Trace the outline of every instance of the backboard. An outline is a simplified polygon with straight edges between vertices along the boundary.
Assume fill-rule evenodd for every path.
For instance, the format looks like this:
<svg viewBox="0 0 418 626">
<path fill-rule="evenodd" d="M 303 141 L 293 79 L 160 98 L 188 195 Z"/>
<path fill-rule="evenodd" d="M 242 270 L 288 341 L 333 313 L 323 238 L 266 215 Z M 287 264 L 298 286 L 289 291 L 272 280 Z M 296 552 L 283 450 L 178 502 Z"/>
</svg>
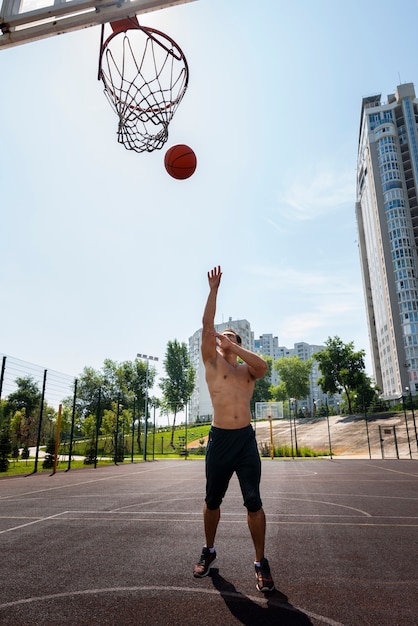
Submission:
<svg viewBox="0 0 418 626">
<path fill-rule="evenodd" d="M 194 0 L 52 0 L 0 0 L 1 5 L 0 14 L 0 48 L 6 48 L 34 41 L 55 35 L 123 19 L 144 13 L 194 1 Z"/>
<path fill-rule="evenodd" d="M 284 415 L 283 412 L 283 402 L 256 402 L 255 405 L 256 412 L 255 416 L 256 420 L 277 419 L 282 419 Z"/>
</svg>

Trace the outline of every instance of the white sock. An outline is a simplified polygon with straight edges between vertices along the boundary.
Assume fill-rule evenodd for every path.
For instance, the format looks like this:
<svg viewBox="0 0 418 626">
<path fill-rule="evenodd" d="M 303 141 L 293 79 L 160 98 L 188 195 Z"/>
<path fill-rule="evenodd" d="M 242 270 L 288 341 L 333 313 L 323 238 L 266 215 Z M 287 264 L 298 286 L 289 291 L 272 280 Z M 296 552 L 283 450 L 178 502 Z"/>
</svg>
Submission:
<svg viewBox="0 0 418 626">
<path fill-rule="evenodd" d="M 214 546 L 210 548 L 209 549 L 209 550 L 211 554 L 215 552 L 215 548 Z"/>
</svg>

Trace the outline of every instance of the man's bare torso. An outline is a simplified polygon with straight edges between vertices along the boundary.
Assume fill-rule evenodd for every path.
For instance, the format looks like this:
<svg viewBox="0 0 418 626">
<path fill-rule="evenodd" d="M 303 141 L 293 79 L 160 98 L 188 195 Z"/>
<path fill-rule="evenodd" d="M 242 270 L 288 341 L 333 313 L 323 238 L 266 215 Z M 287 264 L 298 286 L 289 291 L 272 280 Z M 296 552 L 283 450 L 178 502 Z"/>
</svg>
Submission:
<svg viewBox="0 0 418 626">
<path fill-rule="evenodd" d="M 206 363 L 206 379 L 213 406 L 213 425 L 218 428 L 229 429 L 235 429 L 242 428 L 251 423 L 250 401 L 254 390 L 255 380 L 251 375 L 247 364 L 243 363 L 230 364 L 218 352 L 215 360 Z"/>
</svg>

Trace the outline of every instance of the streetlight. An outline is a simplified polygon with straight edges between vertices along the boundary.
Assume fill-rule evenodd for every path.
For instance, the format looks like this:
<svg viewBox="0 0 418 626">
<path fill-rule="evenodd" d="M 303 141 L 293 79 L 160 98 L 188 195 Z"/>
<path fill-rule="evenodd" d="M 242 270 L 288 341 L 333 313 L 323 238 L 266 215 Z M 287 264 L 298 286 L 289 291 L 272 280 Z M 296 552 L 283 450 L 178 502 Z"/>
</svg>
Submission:
<svg viewBox="0 0 418 626">
<path fill-rule="evenodd" d="M 145 411 L 144 434 L 144 449 L 143 460 L 146 461 L 147 459 L 147 424 L 148 402 L 148 384 L 149 362 L 150 360 L 159 361 L 158 357 L 153 356 L 144 354 L 139 354 L 138 352 L 137 357 L 141 359 L 146 360 L 146 377 L 145 400 Z"/>
</svg>

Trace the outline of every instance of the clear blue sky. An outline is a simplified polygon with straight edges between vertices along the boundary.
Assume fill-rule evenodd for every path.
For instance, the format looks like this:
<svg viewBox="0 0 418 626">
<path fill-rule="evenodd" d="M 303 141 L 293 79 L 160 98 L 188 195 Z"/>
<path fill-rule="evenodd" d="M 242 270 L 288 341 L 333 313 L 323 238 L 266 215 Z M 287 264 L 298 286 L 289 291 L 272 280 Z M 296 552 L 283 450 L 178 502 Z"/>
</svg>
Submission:
<svg viewBox="0 0 418 626">
<path fill-rule="evenodd" d="M 307 0 L 201 0 L 143 16 L 140 22 L 166 32 L 182 46 L 190 66 L 190 87 L 172 122 L 167 147 L 179 142 L 191 145 L 198 156 L 196 175 L 184 182 L 170 178 L 163 167 L 164 149 L 148 155 L 128 151 L 116 142 L 117 121 L 96 78 L 101 28 L 97 27 L 0 51 L 1 179 L 0 352 L 75 376 L 86 366 L 100 368 L 106 357 L 119 361 L 133 359 L 138 352 L 164 357 L 168 340 L 186 341 L 199 328 L 207 291 L 207 270 L 220 263 L 224 273 L 218 301 L 217 322 L 240 318 L 248 319 L 256 336 L 271 332 L 288 348 L 298 341 L 321 345 L 331 335 L 369 351 L 354 214 L 356 157 L 361 99 L 369 94 L 391 94 L 400 82 L 418 82 L 418 0 Z"/>
</svg>

